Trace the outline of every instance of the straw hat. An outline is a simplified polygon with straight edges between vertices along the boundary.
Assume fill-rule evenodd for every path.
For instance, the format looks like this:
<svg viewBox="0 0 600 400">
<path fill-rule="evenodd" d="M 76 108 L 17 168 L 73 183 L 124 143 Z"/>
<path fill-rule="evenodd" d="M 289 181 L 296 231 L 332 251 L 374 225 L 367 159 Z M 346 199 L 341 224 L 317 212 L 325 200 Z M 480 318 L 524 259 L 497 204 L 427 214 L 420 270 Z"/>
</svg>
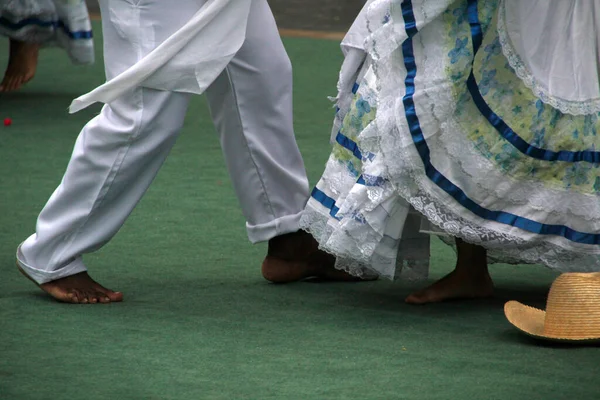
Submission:
<svg viewBox="0 0 600 400">
<path fill-rule="evenodd" d="M 586 342 L 600 342 L 600 273 L 565 273 L 555 280 L 550 290 L 547 301 L 546 311 L 541 310 L 527 306 L 515 301 L 510 301 L 504 306 L 505 314 L 509 322 L 522 332 L 535 338 L 546 340 L 577 343 Z"/>
</svg>

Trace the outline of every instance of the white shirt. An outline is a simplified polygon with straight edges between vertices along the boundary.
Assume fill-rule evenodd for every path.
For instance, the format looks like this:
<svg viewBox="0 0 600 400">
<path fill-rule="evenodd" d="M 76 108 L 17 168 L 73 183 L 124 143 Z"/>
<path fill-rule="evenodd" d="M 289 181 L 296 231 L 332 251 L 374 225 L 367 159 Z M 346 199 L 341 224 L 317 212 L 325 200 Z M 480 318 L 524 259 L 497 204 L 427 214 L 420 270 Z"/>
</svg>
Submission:
<svg viewBox="0 0 600 400">
<path fill-rule="evenodd" d="M 170 37 L 126 71 L 90 92 L 75 99 L 70 105 L 69 112 L 74 113 L 83 109 L 96 102 L 109 103 L 134 87 L 143 87 L 155 89 L 200 94 L 204 92 L 223 70 L 244 43 L 251 0 L 208 0 L 187 23 Z M 179 78 L 174 80 L 174 75 Z"/>
</svg>

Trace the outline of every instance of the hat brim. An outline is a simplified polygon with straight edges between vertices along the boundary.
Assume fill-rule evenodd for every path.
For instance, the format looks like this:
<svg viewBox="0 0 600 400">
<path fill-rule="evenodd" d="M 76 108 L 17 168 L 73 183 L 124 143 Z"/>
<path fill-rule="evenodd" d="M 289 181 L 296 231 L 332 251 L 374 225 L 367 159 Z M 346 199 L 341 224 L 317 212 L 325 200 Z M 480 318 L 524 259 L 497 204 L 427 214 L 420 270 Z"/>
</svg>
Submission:
<svg viewBox="0 0 600 400">
<path fill-rule="evenodd" d="M 588 337 L 568 338 L 544 335 L 545 311 L 528 306 L 515 301 L 510 301 L 505 304 L 504 310 L 506 317 L 511 324 L 523 333 L 533 338 L 541 340 L 562 343 L 570 343 L 574 344 L 581 343 L 600 343 L 600 337 Z"/>
</svg>

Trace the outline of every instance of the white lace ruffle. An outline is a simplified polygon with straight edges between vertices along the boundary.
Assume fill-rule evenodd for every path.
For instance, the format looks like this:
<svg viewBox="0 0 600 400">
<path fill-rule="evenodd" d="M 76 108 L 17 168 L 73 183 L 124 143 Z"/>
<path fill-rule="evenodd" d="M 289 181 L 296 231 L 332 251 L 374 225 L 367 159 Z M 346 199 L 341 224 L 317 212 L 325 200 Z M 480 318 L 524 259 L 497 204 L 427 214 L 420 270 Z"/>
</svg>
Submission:
<svg viewBox="0 0 600 400">
<path fill-rule="evenodd" d="M 321 206 L 310 201 L 304 212 L 300 223 L 300 227 L 313 235 L 320 243 L 320 249 L 336 256 L 336 268 L 347 272 L 354 276 L 365 278 L 376 277 L 378 276 L 392 280 L 400 279 L 407 280 L 421 280 L 427 278 L 429 267 L 429 241 L 421 238 L 405 243 L 399 247 L 395 241 L 379 234 L 370 226 L 359 226 L 357 221 L 352 228 L 350 221 L 346 221 L 345 226 L 337 226 L 333 223 L 329 214 L 325 212 Z M 349 232 L 358 233 L 358 235 L 354 235 Z"/>
<path fill-rule="evenodd" d="M 455 118 L 451 117 L 441 126 L 440 136 L 431 138 L 435 153 L 449 157 L 453 163 L 454 170 L 468 179 L 469 183 L 478 187 L 474 192 L 473 197 L 481 203 L 485 201 L 497 204 L 503 201 L 509 203 L 513 206 L 534 211 L 543 214 L 547 223 L 562 225 L 575 224 L 580 230 L 589 231 L 600 231 L 600 203 L 597 196 L 549 188 L 541 182 L 530 179 L 517 180 L 509 177 L 500 170 L 488 159 L 482 156 L 476 148 L 474 143 L 466 138 Z M 429 97 L 430 101 L 438 101 L 439 99 Z M 460 157 L 453 157 L 460 153 Z"/>
<path fill-rule="evenodd" d="M 390 279 L 400 278 L 413 280 L 426 278 L 428 273 L 429 251 L 429 236 L 419 233 L 421 215 L 409 214 L 409 204 L 396 195 L 391 185 L 371 186 L 356 184 L 357 177 L 341 162 L 332 156 L 327 163 L 325 171 L 318 187 L 337 202 L 340 208 L 337 214 L 339 220 L 331 217 L 328 209 L 314 199 L 310 199 L 300 223 L 302 229 L 309 231 L 319 241 L 321 249 L 335 255 L 337 259 L 336 267 L 360 277 L 377 275 Z M 366 167 L 365 171 L 374 169 Z"/>
<path fill-rule="evenodd" d="M 502 50 L 505 57 L 517 76 L 521 79 L 525 86 L 531 90 L 535 96 L 545 103 L 560 111 L 565 114 L 578 115 L 586 115 L 600 112 L 600 98 L 596 98 L 583 101 L 574 101 L 562 98 L 552 94 L 552 92 L 541 80 L 537 79 L 532 72 L 523 61 L 512 42 L 506 24 L 506 2 L 502 1 L 498 11 L 498 20 L 497 29 Z"/>
</svg>

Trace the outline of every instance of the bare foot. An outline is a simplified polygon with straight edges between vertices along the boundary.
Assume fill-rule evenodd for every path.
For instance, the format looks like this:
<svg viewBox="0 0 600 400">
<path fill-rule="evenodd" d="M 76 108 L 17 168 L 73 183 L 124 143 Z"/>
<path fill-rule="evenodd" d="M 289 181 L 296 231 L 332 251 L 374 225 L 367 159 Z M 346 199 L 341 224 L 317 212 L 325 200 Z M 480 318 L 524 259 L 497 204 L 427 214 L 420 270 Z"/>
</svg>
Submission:
<svg viewBox="0 0 600 400">
<path fill-rule="evenodd" d="M 356 282 L 376 279 L 372 278 L 362 278 L 351 275 L 344 271 L 335 268 L 335 257 L 318 250 L 307 260 L 289 260 L 268 256 L 264 260 L 262 266 L 262 273 L 264 278 L 274 283 L 288 283 L 314 277 L 330 281 Z"/>
<path fill-rule="evenodd" d="M 105 288 L 95 281 L 85 271 L 77 274 L 39 285 L 34 281 L 35 284 L 55 299 L 61 302 L 80 304 L 91 304 L 102 303 L 121 302 L 123 299 L 123 294 Z M 33 281 L 20 266 L 19 269 L 24 276 Z"/>
<path fill-rule="evenodd" d="M 314 277 L 331 281 L 357 282 L 377 279 L 356 277 L 335 268 L 335 257 L 318 249 L 318 243 L 310 234 L 301 231 L 272 239 L 269 243 L 269 251 L 262 265 L 262 274 L 265 279 L 274 283 L 288 283 Z"/>
<path fill-rule="evenodd" d="M 492 280 L 486 268 L 485 274 L 475 275 L 466 273 L 456 270 L 452 272 L 432 285 L 422 290 L 409 295 L 406 299 L 406 303 L 410 304 L 419 305 L 461 299 L 485 298 L 493 296 L 494 289 Z"/>
<path fill-rule="evenodd" d="M 3 80 L 0 84 L 0 92 L 10 92 L 18 89 L 24 84 L 30 81 L 34 76 L 36 71 L 38 60 L 38 55 L 40 46 L 36 43 L 29 43 L 17 41 L 10 39 L 10 53 L 8 65 Z"/>
</svg>

